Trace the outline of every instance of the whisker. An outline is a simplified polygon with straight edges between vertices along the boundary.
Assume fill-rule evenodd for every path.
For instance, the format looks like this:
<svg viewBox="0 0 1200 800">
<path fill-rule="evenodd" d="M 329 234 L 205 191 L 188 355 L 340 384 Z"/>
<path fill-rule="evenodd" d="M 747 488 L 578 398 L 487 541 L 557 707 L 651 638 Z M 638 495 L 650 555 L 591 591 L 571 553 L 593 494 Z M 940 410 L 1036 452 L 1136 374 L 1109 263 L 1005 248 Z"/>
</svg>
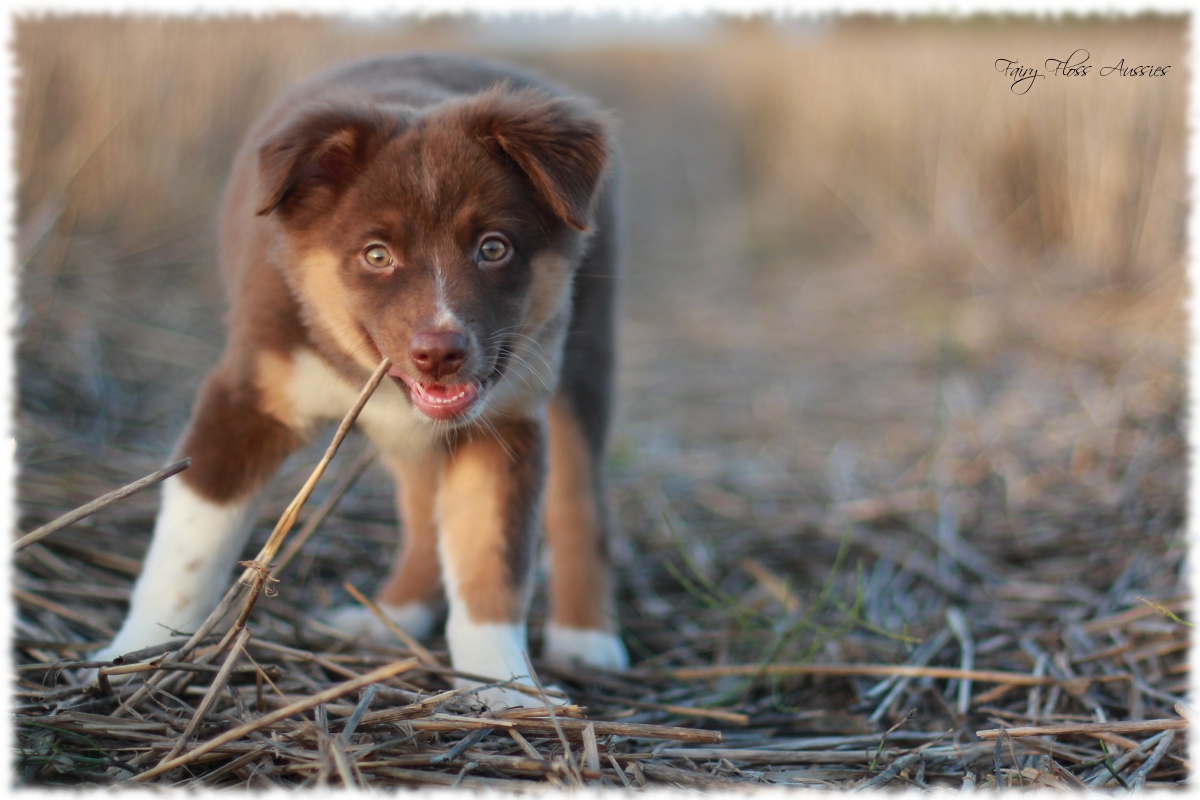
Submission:
<svg viewBox="0 0 1200 800">
<path fill-rule="evenodd" d="M 510 462 L 516 462 L 517 458 L 516 454 L 500 434 L 493 422 L 485 418 L 482 418 L 478 421 L 491 433 L 493 438 L 498 442 L 506 454 Z"/>
<path fill-rule="evenodd" d="M 509 357 L 519 365 L 525 368 L 524 374 L 517 372 L 512 373 L 519 379 L 531 390 L 536 388 L 529 380 L 530 377 L 536 379 L 539 385 L 547 391 L 553 390 L 547 379 L 527 361 L 523 358 L 515 353 L 509 352 Z"/>
</svg>

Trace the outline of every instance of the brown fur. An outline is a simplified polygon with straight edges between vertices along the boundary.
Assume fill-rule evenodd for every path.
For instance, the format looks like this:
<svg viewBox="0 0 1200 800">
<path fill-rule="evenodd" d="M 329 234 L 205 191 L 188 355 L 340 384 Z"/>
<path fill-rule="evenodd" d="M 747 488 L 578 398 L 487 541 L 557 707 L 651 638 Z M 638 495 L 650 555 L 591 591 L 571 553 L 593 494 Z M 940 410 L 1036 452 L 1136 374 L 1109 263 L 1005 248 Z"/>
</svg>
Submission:
<svg viewBox="0 0 1200 800">
<path fill-rule="evenodd" d="M 595 466 L 580 424 L 565 399 L 557 398 L 549 407 L 550 457 L 553 465 L 547 485 L 544 518 L 544 524 L 552 558 L 550 603 L 552 616 L 559 624 L 575 628 L 609 630 L 612 626 L 612 602 L 605 535 L 606 517 Z"/>
<path fill-rule="evenodd" d="M 444 462 L 438 499 L 438 516 L 448 562 L 446 566 L 458 576 L 458 592 L 465 602 L 472 623 L 514 623 L 523 620 L 529 600 L 531 557 L 544 469 L 544 432 L 538 422 L 516 421 L 500 427 L 497 437 L 461 442 Z"/>
<path fill-rule="evenodd" d="M 177 449 L 177 456 L 191 456 L 193 466 L 202 465 L 202 470 L 190 469 L 184 481 L 212 501 L 226 503 L 242 499 L 269 479 L 293 450 L 303 442 L 299 432 L 265 410 L 271 406 L 254 385 L 229 381 L 219 370 L 207 380 L 199 395 L 190 428 Z"/>
<path fill-rule="evenodd" d="M 458 325 L 469 354 L 459 371 L 433 381 L 440 386 L 479 385 L 485 394 L 520 366 L 513 354 L 532 337 L 540 344 L 522 360 L 552 364 L 556 370 L 495 391 L 481 417 L 444 423 L 430 453 L 385 453 L 396 477 L 407 542 L 379 596 L 384 603 L 426 602 L 438 585 L 434 543 L 435 523 L 473 621 L 522 621 L 527 603 L 533 544 L 550 459 L 548 530 L 554 558 L 553 619 L 565 626 L 611 630 L 611 594 L 603 543 L 608 523 L 601 466 L 609 418 L 614 285 L 619 260 L 610 176 L 610 148 L 606 121 L 590 105 L 522 72 L 474 60 L 432 56 L 376 59 L 327 74 L 290 92 L 258 121 L 237 157 L 222 217 L 221 259 L 231 298 L 228 349 L 201 393 L 181 452 L 195 460 L 183 480 L 202 497 L 221 504 L 254 493 L 309 434 L 296 394 L 321 388 L 297 386 L 296 354 L 312 351 L 350 386 L 358 387 L 383 356 L 390 358 L 395 385 L 411 396 L 413 379 L 426 382 L 408 354 L 416 333 Z M 499 229 L 507 239 L 509 261 L 498 267 L 482 260 L 480 236 Z M 370 243 L 387 248 L 391 266 L 366 262 Z M 554 396 L 548 433 L 544 406 Z"/>
<path fill-rule="evenodd" d="M 388 464 L 397 480 L 397 494 L 404 532 L 404 541 L 392 570 L 377 595 L 381 603 L 396 606 L 412 603 L 432 603 L 440 586 L 440 572 L 438 563 L 435 503 L 442 457 L 438 454 L 427 460 L 390 459 Z"/>
</svg>

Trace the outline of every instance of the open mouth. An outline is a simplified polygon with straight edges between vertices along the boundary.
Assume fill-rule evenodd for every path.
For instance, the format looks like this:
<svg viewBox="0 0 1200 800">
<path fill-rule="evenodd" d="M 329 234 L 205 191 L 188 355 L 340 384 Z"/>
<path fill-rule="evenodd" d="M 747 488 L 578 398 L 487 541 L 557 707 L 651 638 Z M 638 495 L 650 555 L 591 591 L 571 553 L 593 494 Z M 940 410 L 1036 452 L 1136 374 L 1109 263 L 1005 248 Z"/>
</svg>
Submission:
<svg viewBox="0 0 1200 800">
<path fill-rule="evenodd" d="M 440 421 L 463 420 L 476 405 L 489 388 L 497 383 L 504 372 L 510 353 L 507 347 L 501 346 L 499 355 L 491 373 L 479 380 L 450 384 L 431 382 L 426 383 L 410 376 L 403 367 L 394 362 L 387 373 L 401 388 L 415 407 L 428 418 Z M 371 335 L 364 330 L 364 334 L 380 359 L 384 357 Z"/>
<path fill-rule="evenodd" d="M 472 382 L 446 385 L 433 383 L 425 384 L 411 378 L 398 367 L 394 366 L 389 371 L 389 375 L 399 381 L 408 391 L 409 398 L 415 407 L 431 419 L 440 420 L 452 420 L 462 417 L 473 407 L 480 397 L 480 385 Z"/>
</svg>

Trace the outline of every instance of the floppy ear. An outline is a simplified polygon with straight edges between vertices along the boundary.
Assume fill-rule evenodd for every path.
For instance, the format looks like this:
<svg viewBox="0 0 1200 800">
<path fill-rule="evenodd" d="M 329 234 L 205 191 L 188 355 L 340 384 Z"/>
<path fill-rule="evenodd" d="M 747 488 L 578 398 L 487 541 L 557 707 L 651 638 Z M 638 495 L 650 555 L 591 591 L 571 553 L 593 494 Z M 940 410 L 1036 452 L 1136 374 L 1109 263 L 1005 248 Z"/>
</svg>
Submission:
<svg viewBox="0 0 1200 800">
<path fill-rule="evenodd" d="M 554 214 L 573 228 L 582 231 L 589 229 L 592 207 L 609 159 L 608 125 L 599 113 L 581 101 L 549 96 L 538 90 L 510 91 L 503 85 L 466 104 L 461 111 L 461 123 L 465 131 L 495 152 L 502 152 L 522 170 Z"/>
<path fill-rule="evenodd" d="M 322 187 L 337 191 L 363 169 L 384 143 L 394 136 L 399 123 L 376 110 L 365 107 L 318 107 L 306 109 L 295 116 L 259 148 L 260 195 L 256 213 L 262 215 L 287 208 Z"/>
</svg>

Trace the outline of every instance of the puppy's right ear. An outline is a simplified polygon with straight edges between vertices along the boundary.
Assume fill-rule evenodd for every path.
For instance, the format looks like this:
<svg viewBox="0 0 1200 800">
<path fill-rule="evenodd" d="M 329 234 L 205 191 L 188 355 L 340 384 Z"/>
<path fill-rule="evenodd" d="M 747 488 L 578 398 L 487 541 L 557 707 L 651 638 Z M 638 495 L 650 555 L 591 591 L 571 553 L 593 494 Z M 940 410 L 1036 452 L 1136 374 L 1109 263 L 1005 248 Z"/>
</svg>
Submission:
<svg viewBox="0 0 1200 800">
<path fill-rule="evenodd" d="M 320 193 L 336 194 L 361 172 L 387 141 L 396 135 L 400 124 L 398 118 L 386 116 L 380 110 L 364 107 L 320 107 L 307 109 L 299 113 L 259 148 L 260 194 L 256 214 L 265 215 L 277 210 L 285 211 Z"/>
</svg>

